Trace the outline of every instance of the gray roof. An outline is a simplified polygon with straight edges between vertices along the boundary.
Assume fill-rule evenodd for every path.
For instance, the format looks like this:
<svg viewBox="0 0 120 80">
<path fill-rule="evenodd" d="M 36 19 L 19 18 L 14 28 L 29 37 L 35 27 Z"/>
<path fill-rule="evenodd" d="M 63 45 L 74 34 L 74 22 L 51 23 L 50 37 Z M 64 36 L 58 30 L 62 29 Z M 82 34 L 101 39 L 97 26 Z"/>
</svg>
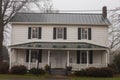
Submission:
<svg viewBox="0 0 120 80">
<path fill-rule="evenodd" d="M 28 22 L 35 23 L 33 22 L 40 23 L 55 24 L 72 24 L 87 25 L 109 25 L 110 23 L 107 18 L 103 18 L 102 14 L 97 14 L 81 13 L 82 14 L 78 13 L 18 13 L 9 21 L 12 22 Z"/>
<path fill-rule="evenodd" d="M 105 47 L 93 44 L 82 42 L 29 42 L 31 43 L 27 43 L 14 45 L 8 46 L 12 48 L 23 49 L 55 49 L 70 50 L 82 50 L 86 49 L 93 50 L 93 49 L 98 50 L 104 50 L 109 48 Z"/>
</svg>

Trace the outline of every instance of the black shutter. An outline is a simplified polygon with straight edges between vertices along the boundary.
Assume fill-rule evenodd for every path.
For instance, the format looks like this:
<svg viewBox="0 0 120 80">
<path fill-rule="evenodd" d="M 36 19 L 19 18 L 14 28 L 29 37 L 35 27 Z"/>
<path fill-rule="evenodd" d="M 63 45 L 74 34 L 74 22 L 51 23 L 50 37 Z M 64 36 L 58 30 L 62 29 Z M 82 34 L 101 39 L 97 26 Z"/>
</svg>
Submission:
<svg viewBox="0 0 120 80">
<path fill-rule="evenodd" d="M 53 39 L 56 39 L 56 28 L 53 28 Z"/>
<path fill-rule="evenodd" d="M 88 40 L 91 40 L 92 35 L 91 32 L 91 28 L 88 28 Z"/>
<path fill-rule="evenodd" d="M 89 51 L 89 64 L 92 64 L 93 62 L 93 51 L 91 51 L 93 50 Z"/>
<path fill-rule="evenodd" d="M 80 52 L 81 51 L 77 50 L 77 64 L 80 64 Z"/>
<path fill-rule="evenodd" d="M 67 39 L 67 28 L 64 28 L 64 39 Z"/>
<path fill-rule="evenodd" d="M 81 28 L 78 28 L 78 40 L 81 40 Z"/>
<path fill-rule="evenodd" d="M 31 39 L 31 27 L 28 27 L 28 39 Z"/>
<path fill-rule="evenodd" d="M 39 27 L 39 33 L 38 31 L 39 37 L 37 38 L 41 39 L 41 35 L 42 31 L 41 27 Z"/>
<path fill-rule="evenodd" d="M 26 50 L 26 62 L 29 62 L 29 50 Z"/>
<path fill-rule="evenodd" d="M 38 57 L 38 62 L 40 62 L 41 64 L 42 60 L 42 50 L 39 50 Z"/>
</svg>

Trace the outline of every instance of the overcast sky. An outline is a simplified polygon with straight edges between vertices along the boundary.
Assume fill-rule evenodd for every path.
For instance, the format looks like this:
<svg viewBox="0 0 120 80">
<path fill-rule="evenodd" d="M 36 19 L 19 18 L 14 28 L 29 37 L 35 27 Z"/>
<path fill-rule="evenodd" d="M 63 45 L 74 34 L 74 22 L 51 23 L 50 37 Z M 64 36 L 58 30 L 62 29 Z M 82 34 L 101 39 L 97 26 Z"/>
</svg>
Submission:
<svg viewBox="0 0 120 80">
<path fill-rule="evenodd" d="M 55 9 L 62 10 L 101 10 L 103 6 L 107 6 L 108 9 L 113 9 L 117 7 L 120 7 L 120 0 L 52 0 L 53 4 Z"/>
</svg>

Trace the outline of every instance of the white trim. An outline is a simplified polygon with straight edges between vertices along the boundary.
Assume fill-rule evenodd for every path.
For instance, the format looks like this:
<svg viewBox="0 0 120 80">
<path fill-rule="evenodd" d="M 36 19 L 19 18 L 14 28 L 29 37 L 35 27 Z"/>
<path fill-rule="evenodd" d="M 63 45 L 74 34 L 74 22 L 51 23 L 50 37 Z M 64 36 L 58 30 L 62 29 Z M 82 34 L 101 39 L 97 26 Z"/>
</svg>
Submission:
<svg viewBox="0 0 120 80">
<path fill-rule="evenodd" d="M 103 26 L 108 27 L 110 25 L 106 24 L 78 24 L 74 23 L 76 24 L 67 23 L 69 24 L 65 23 L 54 23 L 50 22 L 52 23 L 48 22 L 50 23 L 46 22 L 9 22 L 13 25 L 14 24 L 30 24 L 28 25 L 33 24 L 48 25 L 73 25 L 86 26 Z"/>
<path fill-rule="evenodd" d="M 67 51 L 67 65 L 68 67 L 70 63 L 69 62 L 69 58 L 70 54 L 69 56 L 69 51 Z"/>
<path fill-rule="evenodd" d="M 106 53 L 106 66 L 107 68 L 108 60 L 108 53 L 106 51 L 105 55 Z"/>
<path fill-rule="evenodd" d="M 108 50 L 105 48 L 96 48 L 98 49 L 94 48 L 79 48 L 81 49 L 75 48 L 41 48 L 29 47 L 12 47 L 10 48 L 17 49 L 43 49 L 56 50 Z"/>
<path fill-rule="evenodd" d="M 31 67 L 31 50 L 29 50 L 29 58 L 28 69 L 32 68 Z"/>
<path fill-rule="evenodd" d="M 48 49 L 48 65 L 50 65 L 50 51 Z"/>
<path fill-rule="evenodd" d="M 87 68 L 89 65 L 89 52 L 87 50 Z"/>
</svg>

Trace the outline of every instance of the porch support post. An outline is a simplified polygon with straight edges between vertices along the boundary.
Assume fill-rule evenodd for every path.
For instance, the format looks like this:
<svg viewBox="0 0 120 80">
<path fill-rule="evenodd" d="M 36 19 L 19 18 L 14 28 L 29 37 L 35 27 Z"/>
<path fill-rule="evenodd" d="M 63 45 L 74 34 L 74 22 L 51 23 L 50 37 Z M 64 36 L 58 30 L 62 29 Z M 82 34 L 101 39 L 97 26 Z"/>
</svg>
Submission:
<svg viewBox="0 0 120 80">
<path fill-rule="evenodd" d="M 10 57 L 10 62 L 9 71 L 11 69 L 12 65 L 12 55 L 14 51 L 13 50 L 12 48 L 9 55 L 10 55 L 9 59 Z"/>
<path fill-rule="evenodd" d="M 50 65 L 50 50 L 48 50 L 48 65 Z"/>
<path fill-rule="evenodd" d="M 32 68 L 31 67 L 31 50 L 29 50 L 29 58 L 28 69 Z"/>
<path fill-rule="evenodd" d="M 67 66 L 69 66 L 69 51 L 67 51 Z"/>
<path fill-rule="evenodd" d="M 109 60 L 109 50 L 106 50 L 106 68 L 108 66 Z"/>
<path fill-rule="evenodd" d="M 87 68 L 89 65 L 89 51 L 87 51 Z"/>
</svg>

